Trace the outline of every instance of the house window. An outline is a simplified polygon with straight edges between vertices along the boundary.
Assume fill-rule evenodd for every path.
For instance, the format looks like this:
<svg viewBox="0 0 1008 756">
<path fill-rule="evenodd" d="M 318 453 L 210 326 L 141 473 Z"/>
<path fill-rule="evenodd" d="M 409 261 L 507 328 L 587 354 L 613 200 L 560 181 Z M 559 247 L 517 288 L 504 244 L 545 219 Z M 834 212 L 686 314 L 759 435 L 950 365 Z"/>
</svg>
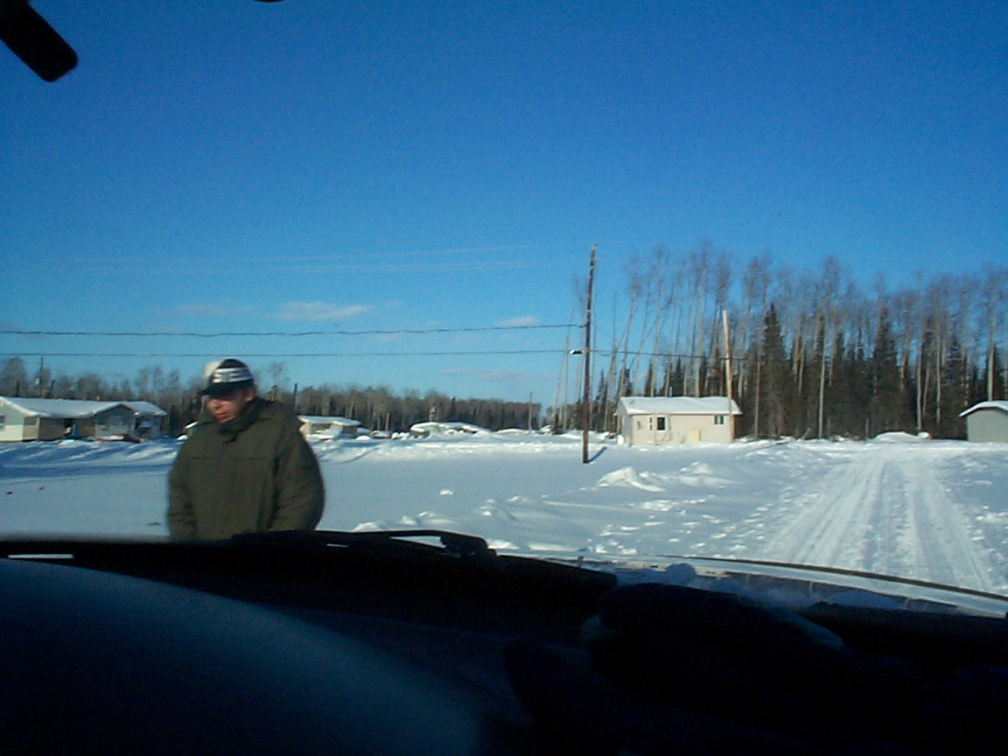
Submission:
<svg viewBox="0 0 1008 756">
<path fill-rule="evenodd" d="M 657 431 L 666 431 L 666 417 L 657 417 Z"/>
<path fill-rule="evenodd" d="M 653 432 L 654 428 L 654 418 L 649 416 L 648 421 L 648 430 Z"/>
<path fill-rule="evenodd" d="M 35 426 L 37 422 L 37 418 L 34 416 L 29 416 L 24 418 L 24 426 Z"/>
<path fill-rule="evenodd" d="M 5 430 L 6 426 L 6 419 L 5 415 L 0 415 L 0 431 L 1 431 Z"/>
<path fill-rule="evenodd" d="M 725 416 L 721 415 L 716 415 L 718 416 L 714 416 L 714 424 L 717 425 L 724 425 L 725 423 Z"/>
</svg>

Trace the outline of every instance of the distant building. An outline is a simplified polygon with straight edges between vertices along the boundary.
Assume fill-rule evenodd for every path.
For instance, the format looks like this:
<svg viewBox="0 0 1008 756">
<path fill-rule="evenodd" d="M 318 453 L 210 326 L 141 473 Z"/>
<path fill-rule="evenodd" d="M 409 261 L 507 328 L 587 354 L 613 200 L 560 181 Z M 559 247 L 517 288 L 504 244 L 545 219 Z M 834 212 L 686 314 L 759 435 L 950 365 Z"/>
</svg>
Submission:
<svg viewBox="0 0 1008 756">
<path fill-rule="evenodd" d="M 302 415 L 298 417 L 301 422 L 301 431 L 303 435 L 324 438 L 353 438 L 358 435 L 360 422 L 337 416 L 322 416 Z"/>
<path fill-rule="evenodd" d="M 126 404 L 119 402 L 86 401 L 80 400 L 0 397 L 0 441 L 58 440 L 68 437 L 114 438 L 132 435 L 135 429 L 136 415 Z"/>
<path fill-rule="evenodd" d="M 164 431 L 163 425 L 168 413 L 153 403 L 140 401 L 123 402 L 134 414 L 134 436 L 146 440 L 160 438 Z"/>
<path fill-rule="evenodd" d="M 724 397 L 624 397 L 620 401 L 615 413 L 620 423 L 620 433 L 626 444 L 633 445 L 675 444 L 690 442 L 730 442 L 734 440 L 734 418 L 742 414 L 736 403 Z"/>
<path fill-rule="evenodd" d="M 465 434 L 472 435 L 480 433 L 488 433 L 487 429 L 467 423 L 452 421 L 431 421 L 414 424 L 410 428 L 410 436 L 424 438 L 432 436 Z"/>
<path fill-rule="evenodd" d="M 999 400 L 979 403 L 961 413 L 960 417 L 966 418 L 968 440 L 976 442 L 1001 442 L 1008 443 L 1008 401 Z"/>
</svg>

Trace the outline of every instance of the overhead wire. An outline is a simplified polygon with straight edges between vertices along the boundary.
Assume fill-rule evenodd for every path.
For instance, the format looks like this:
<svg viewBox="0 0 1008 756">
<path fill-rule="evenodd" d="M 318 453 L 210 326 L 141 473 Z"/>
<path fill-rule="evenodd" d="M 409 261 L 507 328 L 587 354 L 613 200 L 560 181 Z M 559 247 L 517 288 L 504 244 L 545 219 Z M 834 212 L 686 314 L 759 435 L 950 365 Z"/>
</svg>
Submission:
<svg viewBox="0 0 1008 756">
<path fill-rule="evenodd" d="M 476 351 L 425 351 L 403 352 L 329 352 L 307 353 L 242 353 L 244 358 L 292 358 L 365 357 L 411 357 L 434 356 L 465 356 L 543 354 L 558 354 L 560 349 L 542 349 L 538 350 L 498 350 Z M 125 352 L 121 353 L 107 352 L 28 352 L 23 351 L 15 353 L 4 353 L 4 356 L 49 357 L 63 357 L 128 358 L 132 357 L 155 358 L 191 358 L 220 356 L 214 353 L 148 352 Z"/>
<path fill-rule="evenodd" d="M 445 328 L 352 330 L 338 329 L 303 331 L 257 331 L 205 332 L 183 331 L 72 331 L 13 329 L 0 329 L 1 335 L 34 336 L 111 337 L 181 337 L 204 338 L 345 336 L 388 335 L 413 335 L 528 330 L 567 329 L 577 324 L 539 324 Z"/>
</svg>

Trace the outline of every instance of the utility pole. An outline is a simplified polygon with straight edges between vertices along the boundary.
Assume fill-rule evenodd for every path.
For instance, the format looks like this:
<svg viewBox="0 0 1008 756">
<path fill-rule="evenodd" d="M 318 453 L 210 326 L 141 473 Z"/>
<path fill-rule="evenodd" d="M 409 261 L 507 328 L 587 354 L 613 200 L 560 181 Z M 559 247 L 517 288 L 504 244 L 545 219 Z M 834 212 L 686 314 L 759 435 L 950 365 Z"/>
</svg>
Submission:
<svg viewBox="0 0 1008 756">
<path fill-rule="evenodd" d="M 724 344 L 726 357 L 725 374 L 725 381 L 728 406 L 728 415 L 727 422 L 729 425 L 729 438 L 731 442 L 735 440 L 734 416 L 732 412 L 733 398 L 731 356 L 727 312 L 723 308 L 722 313 Z"/>
<path fill-rule="evenodd" d="M 588 451 L 588 441 L 590 417 L 590 390 L 591 384 L 590 361 L 591 322 L 593 281 L 597 244 L 591 248 L 586 305 L 585 330 L 584 363 L 584 388 L 582 404 L 582 420 L 583 428 L 582 451 L 582 462 L 586 464 L 589 460 Z"/>
</svg>

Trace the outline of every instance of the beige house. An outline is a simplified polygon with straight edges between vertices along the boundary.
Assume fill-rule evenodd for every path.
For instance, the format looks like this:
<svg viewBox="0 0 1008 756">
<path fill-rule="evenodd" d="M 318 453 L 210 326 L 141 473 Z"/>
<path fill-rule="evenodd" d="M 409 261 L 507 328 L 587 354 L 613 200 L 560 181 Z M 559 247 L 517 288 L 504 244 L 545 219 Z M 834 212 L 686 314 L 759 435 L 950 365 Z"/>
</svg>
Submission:
<svg viewBox="0 0 1008 756">
<path fill-rule="evenodd" d="M 981 402 L 961 413 L 959 417 L 965 417 L 967 425 L 967 437 L 969 441 L 980 442 L 1001 442 L 1008 443 L 1008 401 L 997 400 Z"/>
<path fill-rule="evenodd" d="M 114 438 L 132 434 L 134 430 L 136 414 L 124 403 L 79 400 L 12 397 L 0 397 L 0 441 L 58 440 L 68 437 Z"/>
<path fill-rule="evenodd" d="M 730 442 L 734 440 L 734 418 L 742 414 L 736 403 L 724 397 L 624 397 L 620 401 L 615 414 L 619 418 L 621 436 L 628 445 L 676 444 L 690 442 Z"/>
</svg>

